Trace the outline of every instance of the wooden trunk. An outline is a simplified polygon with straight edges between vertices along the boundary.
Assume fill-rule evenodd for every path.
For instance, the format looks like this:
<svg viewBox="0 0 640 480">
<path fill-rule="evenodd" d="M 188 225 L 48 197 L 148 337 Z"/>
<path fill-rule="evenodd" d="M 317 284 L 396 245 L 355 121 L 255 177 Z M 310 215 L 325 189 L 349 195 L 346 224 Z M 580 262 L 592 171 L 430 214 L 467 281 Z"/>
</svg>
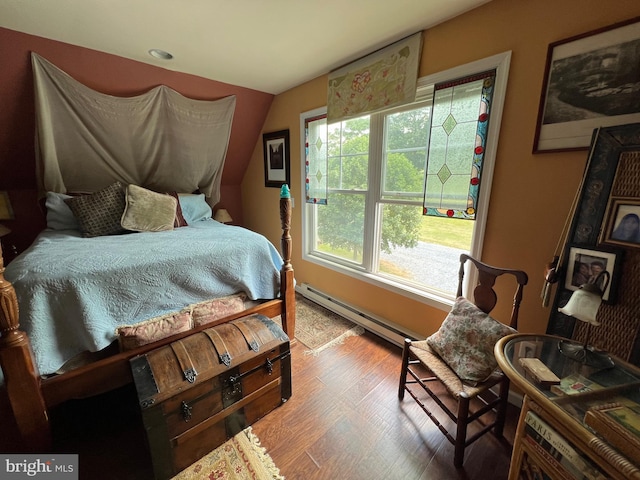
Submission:
<svg viewBox="0 0 640 480">
<path fill-rule="evenodd" d="M 131 367 L 137 391 L 152 458 L 156 478 L 163 479 L 171 477 L 190 465 L 290 398 L 291 394 L 291 365 L 289 339 L 280 327 L 265 315 L 251 315 L 197 333 L 137 357 L 131 359 Z"/>
</svg>

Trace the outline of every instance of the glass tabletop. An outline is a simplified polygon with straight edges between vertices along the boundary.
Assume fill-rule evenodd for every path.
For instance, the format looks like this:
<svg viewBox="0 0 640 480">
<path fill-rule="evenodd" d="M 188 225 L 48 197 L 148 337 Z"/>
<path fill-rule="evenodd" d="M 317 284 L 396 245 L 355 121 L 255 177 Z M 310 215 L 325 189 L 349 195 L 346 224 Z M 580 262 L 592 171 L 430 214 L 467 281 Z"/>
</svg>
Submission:
<svg viewBox="0 0 640 480">
<path fill-rule="evenodd" d="M 582 344 L 557 337 L 542 335 L 518 335 L 505 343 L 503 351 L 506 362 L 525 382 L 584 426 L 586 412 L 594 407 L 598 408 L 610 404 L 618 404 L 627 406 L 640 413 L 640 369 L 618 359 L 604 354 L 605 358 L 610 358 L 610 362 L 589 362 L 595 365 L 585 364 L 583 359 L 579 360 L 572 358 L 575 351 L 584 348 Z M 521 358 L 538 359 L 544 364 L 541 368 L 544 375 L 546 366 L 558 379 L 541 381 L 539 376 L 530 367 L 524 368 Z"/>
</svg>

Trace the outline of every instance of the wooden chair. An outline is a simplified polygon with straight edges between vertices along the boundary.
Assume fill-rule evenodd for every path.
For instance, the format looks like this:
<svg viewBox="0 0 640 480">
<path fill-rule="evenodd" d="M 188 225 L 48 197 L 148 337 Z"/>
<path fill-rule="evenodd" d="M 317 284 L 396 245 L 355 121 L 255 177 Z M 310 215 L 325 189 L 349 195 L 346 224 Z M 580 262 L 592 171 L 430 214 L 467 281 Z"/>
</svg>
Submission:
<svg viewBox="0 0 640 480">
<path fill-rule="evenodd" d="M 465 448 L 491 429 L 498 437 L 502 436 L 506 414 L 509 386 L 509 379 L 501 372 L 495 371 L 484 381 L 471 383 L 463 380 L 449 366 L 429 345 L 426 341 L 413 341 L 405 339 L 403 351 L 402 363 L 398 394 L 399 399 L 403 400 L 406 390 L 422 409 L 455 447 L 454 465 L 459 468 L 463 464 Z M 457 296 L 461 298 L 465 266 L 468 261 L 478 269 L 478 284 L 473 291 L 471 303 L 478 307 L 478 317 L 489 318 L 475 324 L 484 326 L 486 321 L 492 322 L 498 330 L 508 330 L 503 326 L 482 313 L 490 313 L 497 303 L 497 296 L 493 288 L 497 277 L 506 274 L 514 276 L 517 284 L 511 312 L 510 327 L 516 330 L 518 314 L 524 287 L 529 280 L 525 271 L 498 268 L 487 265 L 463 253 L 460 257 L 459 281 Z M 449 432 L 418 396 L 419 389 L 412 385 L 420 385 L 456 425 L 455 434 Z M 445 403 L 445 399 L 438 396 L 431 387 L 433 381 L 445 386 L 446 392 L 440 387 L 440 394 L 450 394 L 449 407 Z M 478 419 L 480 429 L 467 439 L 467 426 Z M 497 339 L 488 341 L 493 344 L 480 346 L 486 351 L 490 348 L 491 361 L 495 360 L 492 349 Z M 476 321 L 475 317 L 462 319 L 458 325 Z M 455 302 L 462 302 L 474 309 L 473 305 L 461 299 Z M 499 393 L 495 392 L 492 387 L 499 386 Z M 454 403 L 458 407 L 454 413 Z"/>
</svg>

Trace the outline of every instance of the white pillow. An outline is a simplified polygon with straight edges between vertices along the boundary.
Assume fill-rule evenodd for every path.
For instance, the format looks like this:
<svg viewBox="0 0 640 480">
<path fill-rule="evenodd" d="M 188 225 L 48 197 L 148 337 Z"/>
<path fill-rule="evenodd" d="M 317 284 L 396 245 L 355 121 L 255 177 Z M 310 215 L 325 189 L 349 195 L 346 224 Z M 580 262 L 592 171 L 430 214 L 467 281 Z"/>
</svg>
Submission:
<svg viewBox="0 0 640 480">
<path fill-rule="evenodd" d="M 64 200 L 72 197 L 68 195 L 54 192 L 47 192 L 45 204 L 46 210 L 46 217 L 47 227 L 54 230 L 80 230 L 79 224 L 74 214 Z"/>
<path fill-rule="evenodd" d="M 184 194 L 180 193 L 178 196 L 184 219 L 190 225 L 195 222 L 212 218 L 212 210 L 208 203 L 206 202 L 204 194 Z"/>
</svg>

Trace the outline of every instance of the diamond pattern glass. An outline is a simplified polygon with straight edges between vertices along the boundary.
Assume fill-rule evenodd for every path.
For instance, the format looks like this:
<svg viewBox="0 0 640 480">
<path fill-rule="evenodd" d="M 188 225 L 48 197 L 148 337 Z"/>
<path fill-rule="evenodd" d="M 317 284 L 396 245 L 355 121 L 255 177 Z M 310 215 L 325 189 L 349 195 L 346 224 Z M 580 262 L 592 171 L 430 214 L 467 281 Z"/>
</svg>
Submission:
<svg viewBox="0 0 640 480">
<path fill-rule="evenodd" d="M 495 70 L 452 82 L 435 86 L 433 111 L 426 174 L 423 213 L 427 215 L 475 219 L 484 153 L 486 149 L 486 137 L 495 77 Z"/>
</svg>

